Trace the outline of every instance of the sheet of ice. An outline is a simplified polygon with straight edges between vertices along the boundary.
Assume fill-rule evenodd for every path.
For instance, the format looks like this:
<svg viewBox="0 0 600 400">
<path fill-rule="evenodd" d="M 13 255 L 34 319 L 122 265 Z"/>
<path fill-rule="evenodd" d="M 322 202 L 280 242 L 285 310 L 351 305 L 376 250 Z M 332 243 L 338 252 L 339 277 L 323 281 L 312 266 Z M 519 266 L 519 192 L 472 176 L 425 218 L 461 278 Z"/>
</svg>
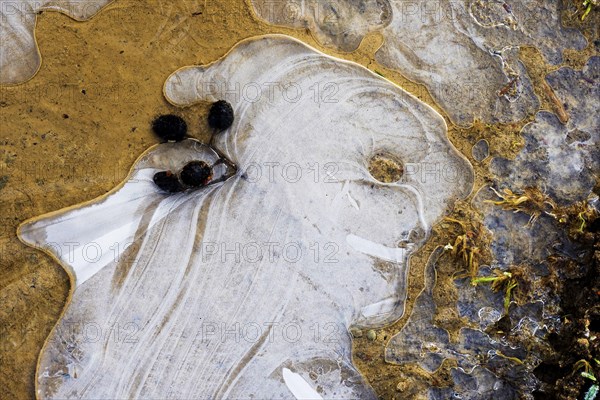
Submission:
<svg viewBox="0 0 600 400">
<path fill-rule="evenodd" d="M 74 19 L 81 21 L 88 20 L 113 0 L 0 0 L 0 84 L 16 84 L 24 82 L 34 76 L 41 64 L 41 58 L 35 38 L 35 29 L 37 14 L 44 11 L 58 11 Z"/>
<path fill-rule="evenodd" d="M 536 120 L 525 126 L 522 132 L 526 142 L 525 147 L 514 161 L 498 158 L 492 160 L 491 169 L 496 176 L 500 188 L 510 186 L 513 190 L 534 187 L 539 189 L 561 204 L 565 204 L 586 199 L 594 187 L 600 168 L 600 114 L 598 110 L 600 106 L 600 57 L 596 56 L 589 59 L 583 70 L 578 71 L 568 68 L 562 68 L 550 74 L 546 79 L 570 115 L 569 121 L 565 124 L 561 123 L 556 115 L 546 111 L 539 112 L 536 116 Z"/>
<path fill-rule="evenodd" d="M 479 162 L 483 161 L 489 157 L 489 143 L 484 139 L 480 139 L 472 148 L 472 155 L 475 160 Z"/>
<path fill-rule="evenodd" d="M 562 61 L 562 50 L 566 48 L 582 49 L 586 44 L 585 38 L 577 30 L 563 28 L 560 21 L 560 2 L 520 0 L 505 1 L 499 0 L 471 0 L 431 2 L 426 0 L 415 1 L 391 1 L 394 18 L 383 33 L 386 39 L 376 56 L 377 60 L 388 67 L 400 70 L 409 79 L 425 84 L 434 98 L 448 113 L 453 121 L 461 125 L 468 124 L 475 118 L 488 122 L 506 122 L 519 120 L 536 111 L 539 105 L 524 67 L 518 60 L 518 47 L 523 46 L 536 46 L 550 63 L 557 64 Z"/>
<path fill-rule="evenodd" d="M 586 44 L 585 38 L 577 30 L 564 28 L 560 21 L 561 2 L 518 0 L 445 0 L 432 2 L 427 0 L 331 0 L 323 2 L 288 0 L 274 2 L 267 0 L 252 0 L 258 15 L 268 22 L 293 27 L 310 29 L 322 44 L 346 51 L 355 50 L 366 33 L 380 30 L 385 41 L 375 56 L 380 63 L 427 87 L 434 98 L 456 124 L 467 125 L 475 118 L 490 122 L 506 122 L 519 120 L 537 110 L 539 104 L 523 66 L 518 60 L 519 46 L 536 46 L 550 63 L 557 64 L 561 62 L 563 48 L 582 49 Z"/>
<path fill-rule="evenodd" d="M 515 380 L 510 368 L 495 370 L 482 362 L 472 371 L 465 368 L 458 374 L 453 371 L 453 387 L 433 390 L 431 398 L 447 398 L 457 391 L 463 398 L 476 399 L 490 398 L 490 385 L 512 386 L 515 396 L 526 399 L 534 385 L 544 385 L 536 380 L 533 372 L 544 356 L 552 353 L 547 334 L 561 332 L 560 301 L 554 287 L 566 274 L 575 273 L 554 268 L 547 262 L 550 255 L 576 259 L 583 254 L 578 245 L 570 240 L 564 228 L 559 227 L 555 218 L 543 213 L 532 223 L 528 214 L 506 210 L 485 201 L 499 199 L 491 189 L 484 186 L 475 197 L 473 204 L 484 216 L 484 225 L 492 234 L 491 248 L 494 259 L 491 266 L 481 266 L 479 276 L 494 276 L 493 270 L 510 271 L 519 277 L 519 302 L 512 301 L 507 315 L 504 309 L 504 292 L 493 292 L 490 287 L 483 285 L 473 286 L 468 278 L 456 280 L 458 295 L 457 309 L 460 315 L 485 332 L 495 333 L 489 343 L 482 342 L 481 350 L 496 351 L 498 342 L 507 345 L 515 352 L 522 354 L 518 358 L 524 363 L 514 367 L 519 371 L 522 381 Z M 592 57 L 580 72 L 564 67 L 549 75 L 547 80 L 570 115 L 569 121 L 563 125 L 554 114 L 544 111 L 537 113 L 536 120 L 523 128 L 526 145 L 514 160 L 496 158 L 491 161 L 490 168 L 495 175 L 493 185 L 499 190 L 507 188 L 519 194 L 529 187 L 536 188 L 558 204 L 567 205 L 588 199 L 594 186 L 600 161 L 600 117 L 597 112 L 600 95 L 600 57 Z M 406 334 L 393 338 L 389 347 L 391 354 L 400 354 L 407 346 Z M 447 353 L 435 353 L 427 357 L 450 358 L 447 341 L 433 342 Z M 409 338 L 418 342 L 420 332 L 435 329 L 419 326 L 411 328 L 416 334 Z M 412 356 L 413 361 L 426 362 Z M 500 398 L 514 395 L 492 396 Z"/>
<path fill-rule="evenodd" d="M 315 390 L 299 375 L 290 371 L 289 369 L 283 367 L 283 378 L 287 386 L 290 390 L 296 399 L 318 400 L 322 400 L 322 396 Z"/>
<path fill-rule="evenodd" d="M 379 76 L 358 65 L 327 56 L 293 39 L 279 34 L 244 40 L 214 64 L 181 68 L 168 78 L 163 89 L 168 101 L 183 107 L 200 101 L 229 100 L 236 115 L 232 127 L 216 135 L 212 145 L 239 167 L 236 176 L 204 189 L 172 195 L 161 193 L 149 179 L 155 171 L 178 167 L 194 156 L 210 162 L 214 152 L 192 140 L 155 146 L 138 161 L 126 183 L 106 197 L 23 224 L 19 233 L 22 241 L 50 250 L 75 277 L 77 285 L 65 312 L 49 339 L 39 359 L 37 390 L 40 398 L 249 398 L 292 398 L 296 392 L 313 394 L 306 384 L 324 398 L 371 398 L 376 397 L 351 362 L 349 326 L 375 327 L 398 319 L 403 314 L 408 255 L 426 239 L 430 228 L 455 200 L 469 194 L 473 180 L 472 169 L 447 140 L 444 120 L 431 108 Z M 404 173 L 398 182 L 382 183 L 369 174 L 369 160 L 384 153 L 402 162 Z M 109 262 L 76 256 L 87 244 L 103 252 L 110 241 L 120 257 Z M 80 240 L 79 246 L 62 246 Z"/>
<path fill-rule="evenodd" d="M 561 123 L 556 115 L 546 111 L 539 112 L 534 121 L 524 127 L 522 133 L 525 139 L 525 147 L 514 160 L 493 158 L 489 166 L 495 177 L 494 186 L 499 190 L 506 188 L 521 194 L 528 187 L 538 189 L 559 205 L 567 205 L 588 199 L 594 187 L 600 167 L 600 116 L 598 112 L 600 93 L 600 57 L 592 57 L 580 72 L 567 68 L 561 68 L 548 76 L 547 80 L 570 115 L 569 121 L 565 124 Z M 489 188 L 483 188 L 475 198 L 474 205 L 485 214 L 485 224 L 493 234 L 492 249 L 496 259 L 495 265 L 501 268 L 507 268 L 511 265 L 522 264 L 537 266 L 544 263 L 547 257 L 558 250 L 568 257 L 577 253 L 563 229 L 558 229 L 554 218 L 548 216 L 537 219 L 534 226 L 528 223 L 530 215 L 503 210 L 484 201 L 499 199 Z M 544 273 L 542 268 L 537 271 L 531 270 L 530 274 L 540 275 Z"/>
<path fill-rule="evenodd" d="M 291 1 L 251 0 L 255 11 L 259 17 L 268 22 L 275 25 L 292 27 L 296 28 L 309 29 L 320 43 L 330 47 L 335 47 L 343 51 L 350 52 L 356 50 L 367 33 L 383 28 L 391 22 L 392 10 L 388 0 L 301 0 Z"/>
<path fill-rule="evenodd" d="M 187 140 L 179 144 L 167 143 L 152 149 L 137 161 L 129 179 L 125 184 L 106 197 L 92 202 L 86 207 L 82 207 L 69 213 L 60 213 L 51 219 L 42 219 L 22 227 L 20 233 L 28 242 L 43 244 L 42 250 L 49 251 L 64 265 L 68 266 L 76 284 L 80 285 L 106 266 L 116 261 L 125 249 L 148 230 L 161 223 L 169 213 L 181 206 L 186 197 L 180 194 L 171 196 L 166 198 L 154 185 L 152 178 L 156 172 L 167 170 L 178 171 L 189 161 L 201 159 L 212 165 L 220 158 L 213 149 L 194 140 Z M 215 180 L 226 173 L 226 168 L 222 163 L 215 171 Z M 151 219 L 144 221 L 147 217 L 146 204 L 154 206 Z M 89 223 L 94 220 L 100 221 L 96 224 Z"/>
</svg>

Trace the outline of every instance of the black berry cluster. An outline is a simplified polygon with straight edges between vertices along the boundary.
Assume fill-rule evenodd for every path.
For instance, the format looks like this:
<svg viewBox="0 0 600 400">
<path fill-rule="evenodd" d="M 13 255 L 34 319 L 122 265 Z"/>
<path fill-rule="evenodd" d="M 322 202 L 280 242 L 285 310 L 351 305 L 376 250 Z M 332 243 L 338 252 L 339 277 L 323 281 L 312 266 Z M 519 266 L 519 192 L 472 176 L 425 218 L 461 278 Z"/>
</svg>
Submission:
<svg viewBox="0 0 600 400">
<path fill-rule="evenodd" d="M 212 167 L 203 161 L 192 161 L 187 164 L 177 173 L 170 171 L 161 171 L 156 173 L 153 178 L 154 183 L 163 191 L 171 193 L 175 193 L 190 189 L 202 187 L 208 185 L 211 181 L 213 177 L 213 172 Z M 152 123 L 152 130 L 158 137 L 164 141 L 180 141 L 186 138 L 187 134 L 187 124 L 184 119 L 176 115 L 170 114 L 157 116 Z M 234 114 L 232 106 L 226 100 L 220 100 L 212 104 L 208 116 L 208 123 L 211 128 L 220 131 L 227 129 L 233 124 L 234 118 Z"/>
</svg>

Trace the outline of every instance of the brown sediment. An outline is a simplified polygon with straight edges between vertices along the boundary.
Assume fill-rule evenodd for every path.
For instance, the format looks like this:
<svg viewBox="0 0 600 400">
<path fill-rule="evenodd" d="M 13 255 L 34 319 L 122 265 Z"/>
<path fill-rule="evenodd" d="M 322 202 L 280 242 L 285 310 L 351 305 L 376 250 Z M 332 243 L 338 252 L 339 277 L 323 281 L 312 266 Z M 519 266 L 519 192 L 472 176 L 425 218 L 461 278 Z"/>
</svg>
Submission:
<svg viewBox="0 0 600 400">
<path fill-rule="evenodd" d="M 401 162 L 386 154 L 377 154 L 372 157 L 369 163 L 369 173 L 377 180 L 384 183 L 391 183 L 399 181 L 402 177 L 404 170 L 404 168 Z"/>
<path fill-rule="evenodd" d="M 181 66 L 207 63 L 218 59 L 241 39 L 267 33 L 283 33 L 295 37 L 328 54 L 357 62 L 397 84 L 441 113 L 449 125 L 449 139 L 473 165 L 475 172 L 475 191 L 491 182 L 488 164 L 493 157 L 514 158 L 524 144 L 520 131 L 533 117 L 511 124 L 485 124 L 478 122 L 467 128 L 455 126 L 435 103 L 426 88 L 377 63 L 373 56 L 383 40 L 378 33 L 369 34 L 354 53 L 342 53 L 322 48 L 307 31 L 269 26 L 255 18 L 248 2 L 236 1 L 207 2 L 147 0 L 120 0 L 111 4 L 88 22 L 80 23 L 58 13 L 44 13 L 38 17 L 36 34 L 43 62 L 36 76 L 22 85 L 0 88 L 0 259 L 0 399 L 34 398 L 35 368 L 40 349 L 64 307 L 70 288 L 68 276 L 52 258 L 20 243 L 15 233 L 20 221 L 94 198 L 113 188 L 124 179 L 137 156 L 157 141 L 150 129 L 151 120 L 159 114 L 174 113 L 183 116 L 188 123 L 190 136 L 207 141 L 211 134 L 205 121 L 210 104 L 200 104 L 187 109 L 178 109 L 167 103 L 162 94 L 163 83 L 168 75 Z M 401 368 L 384 362 L 384 346 L 407 320 L 415 299 L 423 288 L 423 270 L 430 253 L 438 246 L 454 242 L 461 228 L 446 222 L 439 222 L 425 245 L 411 257 L 406 312 L 400 321 L 378 331 L 376 341 L 370 341 L 364 336 L 355 340 L 354 360 L 382 399 L 422 399 L 429 385 L 444 386 L 450 383 L 449 370 L 455 364 L 446 361 L 438 372 L 431 375 L 415 366 Z M 452 276 L 461 269 L 460 259 L 445 257 L 438 265 L 438 284 L 434 293 L 438 309 L 436 320 L 456 340 L 460 327 L 468 324 L 459 318 L 454 306 L 457 296 Z M 565 24 L 582 29 L 590 44 L 582 51 L 566 51 L 563 65 L 581 70 L 589 56 L 598 54 L 600 13 L 594 11 L 582 23 L 576 15 L 565 10 L 562 17 Z M 563 377 L 556 380 L 556 386 L 583 388 L 586 382 L 578 375 L 570 379 L 567 374 L 571 359 L 565 360 L 566 353 L 578 340 L 586 320 L 597 328 L 598 314 L 576 314 L 570 340 L 556 341 L 557 363 L 548 362 L 550 372 L 555 364 Z M 549 66 L 536 49 L 523 48 L 521 55 L 543 107 L 554 111 L 561 117 L 560 102 L 544 86 L 545 76 L 560 66 Z M 583 276 L 564 286 L 564 293 L 586 288 L 580 302 L 564 305 L 565 309 L 585 309 L 595 299 L 597 284 Z M 468 199 L 457 204 L 450 216 L 469 225 L 476 216 Z M 480 163 L 471 157 L 471 147 L 482 138 L 490 143 L 490 157 Z M 582 357 L 598 357 L 598 343 L 589 343 L 589 353 L 580 352 Z"/>
</svg>

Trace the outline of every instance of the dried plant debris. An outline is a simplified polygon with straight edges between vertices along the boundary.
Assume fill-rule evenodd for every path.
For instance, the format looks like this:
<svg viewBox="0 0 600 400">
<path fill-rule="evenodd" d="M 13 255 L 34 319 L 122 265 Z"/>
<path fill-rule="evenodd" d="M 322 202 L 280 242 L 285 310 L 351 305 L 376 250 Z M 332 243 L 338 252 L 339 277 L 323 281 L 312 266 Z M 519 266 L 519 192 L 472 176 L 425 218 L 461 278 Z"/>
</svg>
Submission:
<svg viewBox="0 0 600 400">
<path fill-rule="evenodd" d="M 252 0 L 258 15 L 268 22 L 298 28 L 309 28 L 321 43 L 346 51 L 355 50 L 367 32 L 378 31 L 384 36 L 384 43 L 375 56 L 377 61 L 389 68 L 398 70 L 409 79 L 424 84 L 435 99 L 455 123 L 466 126 L 476 119 L 491 122 L 508 122 L 520 120 L 536 111 L 539 105 L 524 67 L 518 60 L 519 46 L 533 46 L 539 49 L 550 63 L 559 64 L 562 60 L 562 51 L 567 48 L 584 49 L 587 40 L 576 30 L 563 27 L 560 20 L 561 2 L 516 0 L 508 2 L 501 0 L 472 0 L 429 2 L 431 1 L 371 0 L 288 1 L 276 2 Z"/>
<path fill-rule="evenodd" d="M 35 75 L 41 64 L 41 57 L 36 43 L 34 31 L 38 14 L 45 11 L 58 11 L 78 21 L 88 20 L 113 0 L 0 0 L 0 51 L 0 84 L 18 84 L 26 81 Z"/>
<path fill-rule="evenodd" d="M 408 256 L 425 241 L 433 224 L 444 216 L 451 204 L 471 192 L 473 169 L 448 141 L 445 122 L 433 109 L 361 66 L 324 55 L 294 39 L 276 34 L 242 41 L 223 58 L 207 66 L 188 66 L 173 73 L 165 82 L 164 93 L 171 103 L 184 107 L 199 102 L 229 101 L 234 117 L 215 134 L 210 147 L 192 139 L 158 144 L 141 157 L 124 185 L 102 198 L 25 223 L 19 232 L 22 241 L 48 250 L 72 273 L 77 285 L 65 312 L 41 353 L 37 379 L 38 397 L 154 398 L 292 398 L 376 398 L 374 393 L 352 363 L 350 327 L 369 330 L 397 320 L 405 309 Z M 181 172 L 191 162 L 214 166 L 210 182 L 172 193 L 163 190 L 152 181 L 159 171 Z M 369 167 L 375 156 L 384 154 L 397 161 L 393 183 L 374 178 Z M 265 89 L 257 97 L 256 87 Z"/>
<path fill-rule="evenodd" d="M 593 9 L 599 5 L 597 0 L 584 0 L 582 4 L 585 9 L 581 17 L 581 19 L 583 22 L 588 15 L 589 15 L 592 10 Z"/>
<path fill-rule="evenodd" d="M 490 239 L 489 233 L 478 219 L 472 214 L 470 223 L 463 222 L 449 217 L 444 218 L 444 222 L 457 225 L 460 229 L 461 233 L 456 235 L 454 241 L 448 244 L 443 248 L 447 251 L 450 251 L 455 258 L 461 261 L 462 269 L 457 271 L 457 275 L 467 276 L 473 279 L 478 275 L 480 265 L 482 260 L 487 260 L 490 256 L 488 246 Z"/>
<path fill-rule="evenodd" d="M 571 251 L 567 253 L 559 249 L 548 260 L 549 268 L 558 272 L 558 293 L 560 300 L 561 314 L 561 324 L 548 338 L 553 351 L 547 356 L 543 358 L 542 362 L 534 372 L 541 382 L 540 393 L 562 400 L 577 398 L 594 399 L 595 378 L 600 370 L 600 364 L 595 360 L 600 360 L 600 308 L 599 304 L 600 282 L 600 222 L 597 218 L 593 223 L 586 227 L 583 233 L 577 235 L 569 245 Z"/>
</svg>

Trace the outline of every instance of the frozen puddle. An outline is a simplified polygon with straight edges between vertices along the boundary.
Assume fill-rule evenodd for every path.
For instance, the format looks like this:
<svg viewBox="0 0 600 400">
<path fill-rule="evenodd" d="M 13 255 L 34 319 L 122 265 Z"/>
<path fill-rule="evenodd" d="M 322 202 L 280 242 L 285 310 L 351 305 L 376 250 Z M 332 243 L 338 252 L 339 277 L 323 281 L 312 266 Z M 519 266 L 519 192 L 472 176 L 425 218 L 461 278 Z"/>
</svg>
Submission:
<svg viewBox="0 0 600 400">
<path fill-rule="evenodd" d="M 0 51 L 0 84 L 18 84 L 26 81 L 33 77 L 40 67 L 41 57 L 37 45 L 34 32 L 38 14 L 44 11 L 58 11 L 78 21 L 83 21 L 91 18 L 101 9 L 113 0 L 0 0 Z"/>
<path fill-rule="evenodd" d="M 570 240 L 564 227 L 558 225 L 559 215 L 551 216 L 554 210 L 549 203 L 563 206 L 583 202 L 598 209 L 598 198 L 592 191 L 599 166 L 600 119 L 596 110 L 600 91 L 600 57 L 592 57 L 581 71 L 561 67 L 546 78 L 571 117 L 566 124 L 561 123 L 557 116 L 545 111 L 538 112 L 534 121 L 523 128 L 526 145 L 513 161 L 496 157 L 489 165 L 495 176 L 494 185 L 498 193 L 507 187 L 520 194 L 529 188 L 536 189 L 548 199 L 547 209 L 532 219 L 530 214 L 505 210 L 484 200 L 500 200 L 492 190 L 484 188 L 475 196 L 474 205 L 484 216 L 484 226 L 492 232 L 491 250 L 494 258 L 492 265 L 479 267 L 479 276 L 493 277 L 508 271 L 521 276 L 518 301 L 513 297 L 505 312 L 504 290 L 495 291 L 485 284 L 473 286 L 469 277 L 454 280 L 458 293 L 457 312 L 464 321 L 456 342 L 451 341 L 449 333 L 435 324 L 434 320 L 438 307 L 433 298 L 435 283 L 435 264 L 440 251 L 433 254 L 426 272 L 426 288 L 417 299 L 410 320 L 390 341 L 386 350 L 386 361 L 399 364 L 417 364 L 430 373 L 436 371 L 444 360 L 453 360 L 457 366 L 451 369 L 452 381 L 448 387 L 429 387 L 429 399 L 461 398 L 466 399 L 533 399 L 533 390 L 545 384 L 536 378 L 534 371 L 551 350 L 548 333 L 555 332 L 561 333 L 560 300 L 549 286 L 553 280 L 568 279 L 570 271 L 557 269 L 549 260 L 558 254 L 566 259 L 581 257 L 580 245 Z"/>
<path fill-rule="evenodd" d="M 519 46 L 533 46 L 539 49 L 550 63 L 559 64 L 562 60 L 562 51 L 566 48 L 583 49 L 587 43 L 579 31 L 562 27 L 560 20 L 560 7 L 558 2 L 541 2 L 521 0 L 506 2 L 500 0 L 418 1 L 388 0 L 339 0 L 317 1 L 311 0 L 274 2 L 267 0 L 252 0 L 257 15 L 270 23 L 298 28 L 308 28 L 322 44 L 345 51 L 354 51 L 367 32 L 378 31 L 384 36 L 384 43 L 375 56 L 382 65 L 399 71 L 409 79 L 424 84 L 435 99 L 455 123 L 467 126 L 476 118 L 488 122 L 506 122 L 519 120 L 537 111 L 539 105 L 524 67 L 518 60 Z"/>
<path fill-rule="evenodd" d="M 216 151 L 192 139 L 154 146 L 137 161 L 127 181 L 105 197 L 22 224 L 19 236 L 28 244 L 41 247 L 54 254 L 74 277 L 76 285 L 71 301 L 44 348 L 39 361 L 37 389 L 40 398 L 295 398 L 372 398 L 376 397 L 352 364 L 349 326 L 376 327 L 395 321 L 403 314 L 408 255 L 425 240 L 431 227 L 454 201 L 471 192 L 472 169 L 447 140 L 445 123 L 439 114 L 395 85 L 356 64 L 329 57 L 287 36 L 273 35 L 243 41 L 213 65 L 181 68 L 168 78 L 163 89 L 168 101 L 184 107 L 200 101 L 229 100 L 235 112 L 234 126 L 216 135 L 212 146 L 238 166 L 237 174 L 224 182 L 194 191 L 169 195 L 160 191 L 151 180 L 157 170 L 176 169 L 193 158 L 213 162 Z M 369 164 L 373 158 L 395 160 L 397 181 L 390 182 Z"/>
</svg>

